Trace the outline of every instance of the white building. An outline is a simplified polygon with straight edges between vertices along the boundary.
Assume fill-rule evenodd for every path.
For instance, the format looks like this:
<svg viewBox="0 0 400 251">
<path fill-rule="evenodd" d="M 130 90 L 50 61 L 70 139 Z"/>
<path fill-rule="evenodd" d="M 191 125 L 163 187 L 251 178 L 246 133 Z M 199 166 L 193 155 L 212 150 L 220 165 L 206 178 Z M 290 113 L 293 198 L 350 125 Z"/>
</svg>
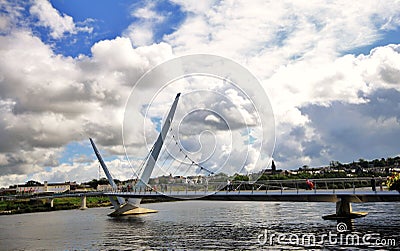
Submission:
<svg viewBox="0 0 400 251">
<path fill-rule="evenodd" d="M 75 182 L 54 183 L 49 183 L 46 181 L 44 181 L 44 184 L 28 185 L 27 184 L 21 185 L 17 185 L 16 192 L 19 193 L 34 193 L 32 194 L 39 193 L 47 193 L 45 192 L 54 193 L 60 193 L 64 192 L 69 191 L 71 190 L 71 186 L 76 186 Z"/>
</svg>

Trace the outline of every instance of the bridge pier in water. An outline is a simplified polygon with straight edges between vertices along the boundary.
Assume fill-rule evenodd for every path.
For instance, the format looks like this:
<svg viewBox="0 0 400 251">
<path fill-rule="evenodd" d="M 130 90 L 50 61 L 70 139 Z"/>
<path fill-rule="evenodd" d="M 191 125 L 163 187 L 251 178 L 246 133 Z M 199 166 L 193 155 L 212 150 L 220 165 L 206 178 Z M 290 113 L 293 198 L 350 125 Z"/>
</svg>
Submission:
<svg viewBox="0 0 400 251">
<path fill-rule="evenodd" d="M 81 205 L 80 209 L 82 210 L 87 209 L 87 197 L 85 196 L 81 196 Z"/>
<path fill-rule="evenodd" d="M 350 201 L 344 197 L 339 199 L 336 203 L 336 213 L 334 214 L 328 215 L 321 217 L 325 220 L 339 220 L 352 219 L 364 217 L 369 213 L 365 212 L 354 212 L 352 211 L 352 207 Z"/>
<path fill-rule="evenodd" d="M 341 200 L 337 202 L 336 203 L 336 215 L 344 217 L 349 216 L 352 214 L 352 208 L 351 203 L 345 200 Z"/>
</svg>

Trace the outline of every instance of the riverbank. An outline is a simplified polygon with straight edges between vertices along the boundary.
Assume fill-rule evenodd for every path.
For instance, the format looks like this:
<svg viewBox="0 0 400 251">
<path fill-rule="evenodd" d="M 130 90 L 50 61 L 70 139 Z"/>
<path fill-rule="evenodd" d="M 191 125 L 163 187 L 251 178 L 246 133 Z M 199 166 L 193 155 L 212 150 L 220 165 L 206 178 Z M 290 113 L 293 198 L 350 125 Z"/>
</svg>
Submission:
<svg viewBox="0 0 400 251">
<path fill-rule="evenodd" d="M 81 199 L 77 197 L 70 198 L 66 197 L 67 198 L 54 198 L 53 207 L 51 207 L 50 200 L 46 199 L 24 199 L 5 201 L 0 201 L 0 215 L 18 214 L 40 212 L 63 210 L 79 209 L 81 206 Z M 100 197 L 87 197 L 86 205 L 88 208 L 101 207 L 111 207 L 112 205 L 109 199 L 105 195 Z M 141 204 L 162 202 L 171 201 L 175 200 L 171 198 L 165 198 L 163 199 L 143 199 Z"/>
</svg>

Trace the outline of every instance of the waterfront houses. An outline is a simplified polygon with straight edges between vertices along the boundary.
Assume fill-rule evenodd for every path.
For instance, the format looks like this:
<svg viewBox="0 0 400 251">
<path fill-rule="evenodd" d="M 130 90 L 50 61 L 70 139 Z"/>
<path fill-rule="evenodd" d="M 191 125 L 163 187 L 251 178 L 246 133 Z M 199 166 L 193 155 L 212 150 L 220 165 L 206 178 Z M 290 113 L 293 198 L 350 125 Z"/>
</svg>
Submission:
<svg viewBox="0 0 400 251">
<path fill-rule="evenodd" d="M 33 194 L 42 193 L 61 193 L 66 192 L 72 190 L 74 190 L 76 186 L 77 186 L 75 182 L 52 183 L 50 183 L 46 182 L 48 181 L 44 181 L 44 183 L 42 184 L 38 182 L 28 182 L 25 184 L 20 185 L 16 185 L 16 193 L 29 193 Z"/>
</svg>

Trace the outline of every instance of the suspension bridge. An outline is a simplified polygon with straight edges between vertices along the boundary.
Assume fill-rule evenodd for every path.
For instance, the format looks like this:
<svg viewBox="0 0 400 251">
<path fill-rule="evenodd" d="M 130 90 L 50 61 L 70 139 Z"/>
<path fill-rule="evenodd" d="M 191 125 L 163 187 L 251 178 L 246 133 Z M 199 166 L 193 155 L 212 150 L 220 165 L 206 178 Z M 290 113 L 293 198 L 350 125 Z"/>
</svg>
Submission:
<svg viewBox="0 0 400 251">
<path fill-rule="evenodd" d="M 263 181 L 255 182 L 229 182 L 218 180 L 214 172 L 202 164 L 195 161 L 181 146 L 171 126 L 180 95 L 177 94 L 155 143 L 137 170 L 133 170 L 136 180 L 129 191 L 123 191 L 116 185 L 93 140 L 89 140 L 111 186 L 111 190 L 103 193 L 109 198 L 115 209 L 109 216 L 118 216 L 134 214 L 153 213 L 157 211 L 149 209 L 142 208 L 140 204 L 142 198 L 159 198 L 172 197 L 180 200 L 184 199 L 238 201 L 282 201 L 305 202 L 336 202 L 336 213 L 322 218 L 327 219 L 357 218 L 365 216 L 367 212 L 352 212 L 351 203 L 376 202 L 400 202 L 400 193 L 386 190 L 382 187 L 372 191 L 370 185 L 371 178 L 335 179 L 313 179 L 314 188 L 308 191 L 304 180 Z M 158 177 L 162 174 L 172 177 L 178 174 L 182 178 L 180 182 L 166 182 L 153 186 L 149 185 L 150 177 Z M 157 162 L 160 167 L 156 173 L 152 173 Z M 160 154 L 167 155 L 158 163 Z"/>
<path fill-rule="evenodd" d="M 312 181 L 317 185 L 311 191 L 304 188 L 305 180 L 273 180 L 253 183 L 249 182 L 232 182 L 232 190 L 229 190 L 227 183 L 219 182 L 204 184 L 191 184 L 187 183 L 177 184 L 171 184 L 164 186 L 159 190 L 151 189 L 140 190 L 140 189 L 128 192 L 115 190 L 107 191 L 103 194 L 109 196 L 118 196 L 124 198 L 154 198 L 152 199 L 171 197 L 180 200 L 204 200 L 227 201 L 272 201 L 295 202 L 332 202 L 336 203 L 336 213 L 331 215 L 323 216 L 324 219 L 360 218 L 368 214 L 365 212 L 352 212 L 351 203 L 380 202 L 400 202 L 400 194 L 396 191 L 388 191 L 386 187 L 379 188 L 373 192 L 370 185 L 370 177 L 364 178 L 324 179 L 317 179 Z"/>
</svg>

